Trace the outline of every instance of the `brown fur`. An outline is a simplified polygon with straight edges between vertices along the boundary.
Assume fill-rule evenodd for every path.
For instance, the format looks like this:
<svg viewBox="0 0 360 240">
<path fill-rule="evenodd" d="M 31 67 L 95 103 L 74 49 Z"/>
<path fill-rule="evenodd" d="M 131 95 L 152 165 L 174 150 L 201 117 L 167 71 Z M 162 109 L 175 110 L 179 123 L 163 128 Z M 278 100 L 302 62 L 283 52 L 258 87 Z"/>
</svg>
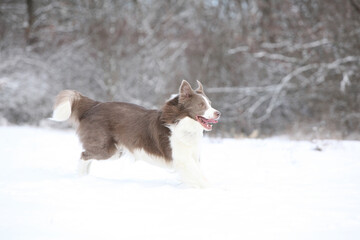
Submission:
<svg viewBox="0 0 360 240">
<path fill-rule="evenodd" d="M 174 124 L 181 119 L 187 116 L 188 116 L 188 112 L 185 109 L 184 105 L 180 104 L 179 103 L 179 97 L 176 97 L 170 100 L 163 106 L 162 111 L 161 119 L 164 123 L 169 124 Z"/>
<path fill-rule="evenodd" d="M 84 151 L 81 155 L 81 159 L 85 160 L 94 159 L 107 159 L 111 157 L 123 146 L 131 151 L 138 149 L 143 149 L 148 153 L 164 159 L 168 162 L 172 161 L 172 152 L 169 137 L 171 132 L 167 125 L 176 124 L 178 121 L 187 116 L 195 119 L 196 115 L 202 115 L 206 109 L 204 102 L 202 86 L 196 91 L 192 90 L 190 85 L 185 81 L 180 88 L 179 95 L 166 103 L 161 110 L 149 110 L 134 104 L 119 102 L 98 102 L 86 97 L 75 91 L 67 90 L 60 92 L 56 99 L 55 107 L 65 101 L 71 101 L 71 115 L 70 120 L 77 124 L 77 132 L 83 145 Z"/>
<path fill-rule="evenodd" d="M 116 102 L 108 102 L 104 103 L 100 103 L 94 106 L 87 111 L 79 118 L 80 124 L 77 130 L 79 136 L 85 150 L 82 154 L 82 159 L 86 160 L 91 159 L 108 159 L 116 153 L 118 147 L 124 146 L 131 151 L 142 148 L 147 152 L 156 156 L 161 157 L 167 161 L 171 161 L 171 150 L 169 140 L 170 130 L 166 127 L 160 119 L 162 112 L 155 110 L 149 110 L 133 104 Z"/>
</svg>

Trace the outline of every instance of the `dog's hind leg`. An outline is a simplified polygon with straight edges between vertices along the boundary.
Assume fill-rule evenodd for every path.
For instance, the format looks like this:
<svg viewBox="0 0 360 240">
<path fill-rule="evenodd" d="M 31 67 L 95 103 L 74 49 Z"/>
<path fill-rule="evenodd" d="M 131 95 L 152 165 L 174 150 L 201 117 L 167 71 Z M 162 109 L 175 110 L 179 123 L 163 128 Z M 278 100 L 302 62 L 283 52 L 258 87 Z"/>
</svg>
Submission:
<svg viewBox="0 0 360 240">
<path fill-rule="evenodd" d="M 79 176 L 83 176 L 88 175 L 90 171 L 90 167 L 93 160 L 91 154 L 87 153 L 89 152 L 83 151 L 80 158 L 78 161 L 78 174 Z"/>
<path fill-rule="evenodd" d="M 86 151 L 82 152 L 81 157 L 79 160 L 78 165 L 78 173 L 81 177 L 82 176 L 88 175 L 90 171 L 90 167 L 93 160 L 105 160 L 110 158 L 115 154 L 117 149 L 115 144 L 109 144 L 102 147 L 91 147 L 92 151 Z"/>
<path fill-rule="evenodd" d="M 87 160 L 79 159 L 78 162 L 78 172 L 79 176 L 83 176 L 88 175 L 90 171 L 90 167 L 93 160 Z"/>
</svg>

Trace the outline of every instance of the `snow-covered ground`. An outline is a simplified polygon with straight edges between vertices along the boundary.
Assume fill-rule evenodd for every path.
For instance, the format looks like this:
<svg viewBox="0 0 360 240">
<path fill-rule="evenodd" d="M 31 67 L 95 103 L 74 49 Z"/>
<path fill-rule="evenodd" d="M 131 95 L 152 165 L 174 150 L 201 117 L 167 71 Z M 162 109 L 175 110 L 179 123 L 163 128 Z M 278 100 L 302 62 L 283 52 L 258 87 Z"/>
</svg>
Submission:
<svg viewBox="0 0 360 240">
<path fill-rule="evenodd" d="M 68 239 L 167 239 L 315 239 L 360 239 L 360 142 L 330 140 L 314 142 L 302 141 L 292 141 L 280 138 L 260 140 L 204 139 L 202 164 L 205 172 L 212 185 L 209 189 L 193 189 L 182 186 L 174 173 L 140 162 L 133 163 L 129 160 L 97 162 L 93 164 L 90 176 L 80 178 L 76 174 L 77 159 L 80 154 L 81 148 L 74 132 L 24 127 L 0 127 L 0 239 L 39 240 Z M 318 145 L 323 151 L 314 150 Z"/>
</svg>

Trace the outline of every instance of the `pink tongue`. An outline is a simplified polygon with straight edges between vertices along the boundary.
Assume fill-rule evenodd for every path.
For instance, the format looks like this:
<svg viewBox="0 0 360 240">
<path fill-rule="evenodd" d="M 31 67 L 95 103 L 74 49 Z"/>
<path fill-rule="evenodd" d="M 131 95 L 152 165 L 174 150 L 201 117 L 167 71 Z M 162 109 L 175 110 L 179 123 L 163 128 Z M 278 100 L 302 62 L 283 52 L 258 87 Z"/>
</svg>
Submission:
<svg viewBox="0 0 360 240">
<path fill-rule="evenodd" d="M 217 123 L 218 121 L 217 120 L 209 119 L 206 121 L 209 123 Z"/>
</svg>

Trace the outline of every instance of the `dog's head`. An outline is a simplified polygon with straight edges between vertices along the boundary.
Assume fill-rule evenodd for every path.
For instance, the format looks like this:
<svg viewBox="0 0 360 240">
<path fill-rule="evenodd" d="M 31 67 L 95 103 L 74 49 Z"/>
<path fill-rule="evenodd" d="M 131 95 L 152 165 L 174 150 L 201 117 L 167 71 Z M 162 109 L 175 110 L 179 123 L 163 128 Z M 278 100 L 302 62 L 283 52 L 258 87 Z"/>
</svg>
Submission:
<svg viewBox="0 0 360 240">
<path fill-rule="evenodd" d="M 197 80 L 198 86 L 199 87 L 195 90 L 192 89 L 190 84 L 185 80 L 183 80 L 179 89 L 178 103 L 181 107 L 182 111 L 190 118 L 197 122 L 202 126 L 204 130 L 208 131 L 212 131 L 212 125 L 218 122 L 220 115 L 219 111 L 211 107 L 211 102 L 205 94 L 202 84 Z"/>
</svg>

